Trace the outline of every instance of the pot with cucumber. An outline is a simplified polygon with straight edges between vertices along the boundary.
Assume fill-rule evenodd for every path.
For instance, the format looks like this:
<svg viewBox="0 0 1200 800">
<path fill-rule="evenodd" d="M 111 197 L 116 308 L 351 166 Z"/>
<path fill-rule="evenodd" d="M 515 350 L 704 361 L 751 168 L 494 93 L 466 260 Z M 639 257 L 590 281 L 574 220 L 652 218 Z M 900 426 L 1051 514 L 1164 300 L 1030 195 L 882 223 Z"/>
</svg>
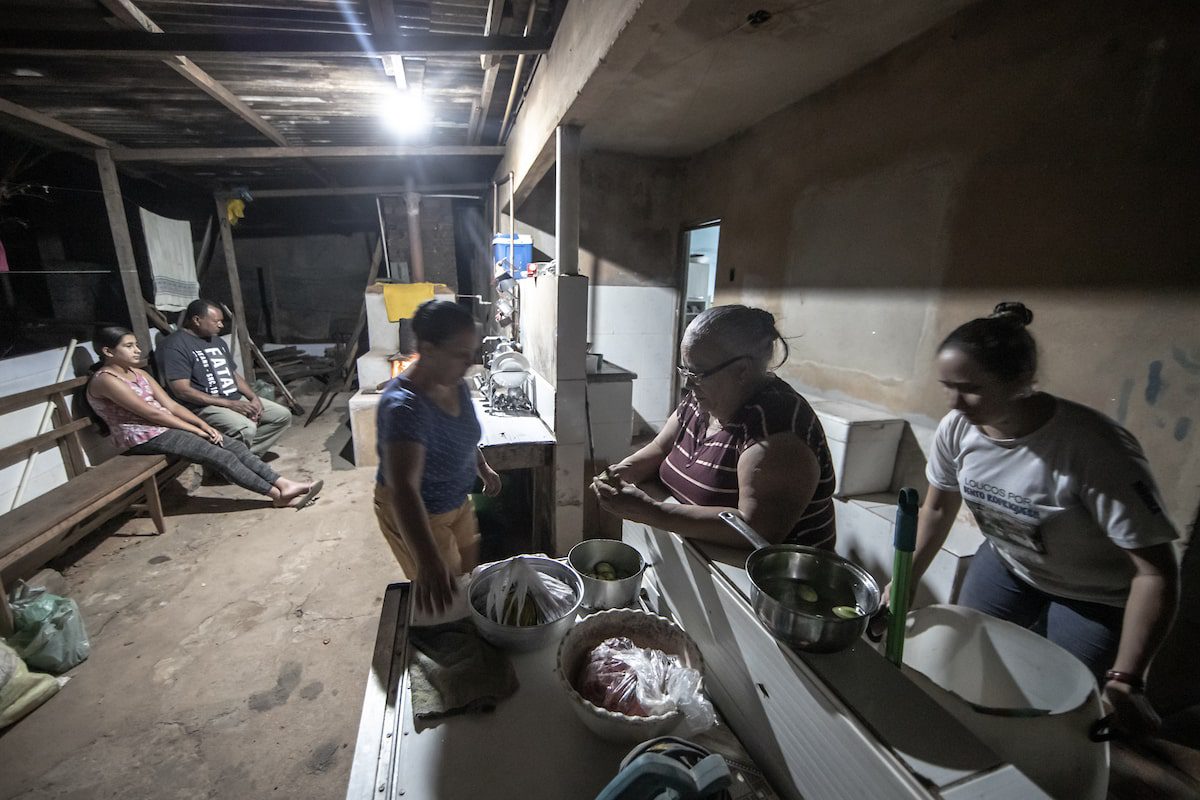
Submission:
<svg viewBox="0 0 1200 800">
<path fill-rule="evenodd" d="M 848 648 L 861 637 L 872 617 L 881 613 L 882 593 L 876 580 L 861 567 L 833 553 L 806 546 L 787 544 L 771 545 L 736 513 L 722 512 L 719 517 L 743 536 L 755 549 L 747 559 L 746 571 L 752 585 L 751 602 L 760 621 L 776 638 L 799 649 L 815 652 L 832 652 Z"/>
<path fill-rule="evenodd" d="M 583 596 L 582 605 L 592 609 L 604 609 L 629 607 L 638 596 L 646 566 L 645 560 L 637 549 L 621 541 L 612 539 L 588 539 L 577 544 L 569 551 L 567 559 L 569 566 L 579 574 L 583 585 Z M 606 469 L 597 479 L 619 484 L 619 480 Z"/>
</svg>

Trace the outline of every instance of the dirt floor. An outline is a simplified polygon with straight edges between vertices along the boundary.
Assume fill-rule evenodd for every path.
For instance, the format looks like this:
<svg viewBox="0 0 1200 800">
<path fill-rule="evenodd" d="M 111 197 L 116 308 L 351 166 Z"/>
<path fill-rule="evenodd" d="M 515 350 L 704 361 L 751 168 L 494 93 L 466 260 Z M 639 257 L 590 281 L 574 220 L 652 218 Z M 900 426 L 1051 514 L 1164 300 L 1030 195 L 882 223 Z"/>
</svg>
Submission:
<svg viewBox="0 0 1200 800">
<path fill-rule="evenodd" d="M 305 510 L 272 509 L 266 501 L 236 486 L 200 485 L 187 494 L 178 486 L 164 494 L 169 532 L 155 537 L 150 520 L 126 518 L 108 536 L 93 536 L 53 565 L 63 571 L 72 597 L 79 601 L 91 639 L 91 655 L 57 696 L 0 736 L 0 798 L 333 798 L 345 792 L 383 589 L 402 576 L 378 531 L 371 506 L 372 468 L 355 468 L 338 456 L 349 437 L 344 396 L 306 430 L 299 418 L 276 447 L 275 469 L 284 475 L 323 478 L 326 486 L 318 502 Z"/>
</svg>

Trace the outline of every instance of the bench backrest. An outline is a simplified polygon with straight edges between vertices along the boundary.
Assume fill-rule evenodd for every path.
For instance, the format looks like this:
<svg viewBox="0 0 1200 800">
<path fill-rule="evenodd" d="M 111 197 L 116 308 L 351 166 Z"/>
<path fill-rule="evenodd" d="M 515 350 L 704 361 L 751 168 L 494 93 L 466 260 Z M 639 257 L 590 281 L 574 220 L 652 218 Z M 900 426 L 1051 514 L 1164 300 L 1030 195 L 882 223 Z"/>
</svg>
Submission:
<svg viewBox="0 0 1200 800">
<path fill-rule="evenodd" d="M 67 398 L 87 382 L 88 377 L 79 377 L 70 380 L 21 392 L 0 398 L 0 416 L 36 404 L 47 402 L 52 404 L 52 420 L 54 428 L 0 449 L 0 469 L 9 466 L 57 443 L 69 480 L 86 471 L 87 467 L 79 432 L 95 425 L 88 417 L 72 419 Z"/>
</svg>

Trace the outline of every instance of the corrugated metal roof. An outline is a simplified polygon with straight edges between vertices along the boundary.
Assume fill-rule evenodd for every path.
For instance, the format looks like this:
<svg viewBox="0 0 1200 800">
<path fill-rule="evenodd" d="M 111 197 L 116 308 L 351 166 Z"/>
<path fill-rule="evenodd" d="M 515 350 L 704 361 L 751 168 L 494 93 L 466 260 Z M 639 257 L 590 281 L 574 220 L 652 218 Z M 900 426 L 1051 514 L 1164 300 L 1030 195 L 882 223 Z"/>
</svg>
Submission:
<svg viewBox="0 0 1200 800">
<path fill-rule="evenodd" d="M 480 103 L 485 74 L 478 54 L 403 57 L 404 73 L 411 85 L 421 90 L 432 121 L 419 140 L 399 139 L 381 124 L 377 108 L 399 90 L 382 58 L 195 57 L 195 65 L 294 146 L 364 146 L 397 144 L 466 145 L 474 106 Z M 0 53 L 0 98 L 127 148 L 196 147 L 259 147 L 273 144 L 267 134 L 162 61 L 82 56 L 61 57 Z M 378 39 L 367 0 L 134 0 L 137 9 L 166 34 L 310 33 L 354 37 L 367 52 Z M 131 25 L 102 6 L 117 7 L 115 0 L 3 0 L 0 4 L 0 36 L 19 37 L 19 31 L 94 31 L 131 30 Z M 487 23 L 489 0 L 393 0 L 397 34 L 483 35 Z M 504 56 L 501 61 L 479 144 L 495 144 L 516 56 Z M 0 127 L 54 144 L 70 142 L 64 136 L 0 114 Z M 520 35 L 531 0 L 512 0 L 496 34 Z M 312 183 L 312 171 L 299 163 L 282 162 L 262 171 L 264 180 L 288 182 L 286 175 Z M 232 163 L 184 167 L 204 182 L 242 174 Z M 558 17 L 550 7 L 559 0 L 541 0 L 533 31 L 543 33 Z M 354 172 L 340 160 L 326 162 L 330 175 Z M 139 164 L 139 169 L 152 173 L 153 165 Z"/>
</svg>

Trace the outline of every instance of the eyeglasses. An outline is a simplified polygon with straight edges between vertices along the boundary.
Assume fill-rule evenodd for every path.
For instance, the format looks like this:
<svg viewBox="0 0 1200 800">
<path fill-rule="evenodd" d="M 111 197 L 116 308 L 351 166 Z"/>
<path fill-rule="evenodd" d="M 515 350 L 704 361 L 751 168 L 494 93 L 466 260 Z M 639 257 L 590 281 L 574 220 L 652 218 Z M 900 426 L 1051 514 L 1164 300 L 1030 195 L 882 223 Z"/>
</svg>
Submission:
<svg viewBox="0 0 1200 800">
<path fill-rule="evenodd" d="M 686 368 L 681 366 L 677 366 L 677 371 L 681 379 L 685 385 L 697 386 L 704 380 L 740 360 L 752 357 L 747 354 L 742 354 L 729 359 L 707 370 L 700 372 L 695 372 Z"/>
</svg>

